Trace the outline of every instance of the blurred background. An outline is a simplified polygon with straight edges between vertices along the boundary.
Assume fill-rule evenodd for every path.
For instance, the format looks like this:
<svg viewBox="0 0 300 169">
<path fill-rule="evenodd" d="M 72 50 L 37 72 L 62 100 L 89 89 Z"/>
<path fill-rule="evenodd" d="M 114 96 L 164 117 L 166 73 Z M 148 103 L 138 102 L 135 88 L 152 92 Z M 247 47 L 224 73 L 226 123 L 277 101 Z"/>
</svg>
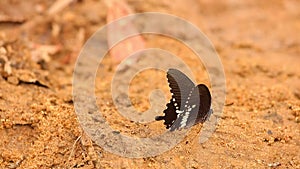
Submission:
<svg viewBox="0 0 300 169">
<path fill-rule="evenodd" d="M 221 1 L 199 0 L 149 1 L 135 0 L 61 0 L 51 1 L 33 0 L 29 1 L 13 0 L 0 0 L 0 168 L 150 168 L 300 168 L 300 66 L 300 1 L 294 0 L 254 1 L 241 1 L 231 0 Z M 188 136 L 173 149 L 156 157 L 136 159 L 124 158 L 105 151 L 84 134 L 77 121 L 72 99 L 72 76 L 77 57 L 81 49 L 90 36 L 103 26 L 121 17 L 140 12 L 159 12 L 178 16 L 196 25 L 214 44 L 223 64 L 227 82 L 227 94 L 223 115 L 215 133 L 207 142 L 199 145 L 197 135 L 202 126 L 194 126 Z M 155 47 L 170 51 L 186 62 L 197 76 L 196 82 L 209 83 L 207 76 L 201 62 L 190 49 L 174 39 L 157 35 L 140 35 L 128 39 L 114 47 L 107 55 L 99 68 L 102 73 L 97 76 L 95 88 L 98 97 L 97 104 L 100 105 L 106 119 L 115 129 L 129 136 L 140 137 L 148 137 L 164 132 L 164 125 L 159 122 L 140 124 L 130 121 L 119 115 L 112 101 L 110 93 L 110 83 L 118 64 L 132 53 L 138 50 Z M 138 74 L 131 83 L 129 94 L 132 103 L 138 111 L 146 111 L 150 106 L 148 98 L 151 91 L 158 88 L 165 93 L 167 102 L 170 96 L 164 71 L 149 70 Z M 132 65 L 139 61 L 137 57 L 127 64 Z M 108 31 L 108 36 L 113 36 L 113 32 Z"/>
</svg>

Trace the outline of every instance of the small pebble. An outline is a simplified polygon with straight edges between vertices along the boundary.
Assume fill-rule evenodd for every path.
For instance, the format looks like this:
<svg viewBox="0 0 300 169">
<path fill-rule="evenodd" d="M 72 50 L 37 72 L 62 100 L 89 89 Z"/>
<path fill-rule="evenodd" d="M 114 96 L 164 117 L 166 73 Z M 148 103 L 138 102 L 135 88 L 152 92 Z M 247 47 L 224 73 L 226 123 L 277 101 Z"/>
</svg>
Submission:
<svg viewBox="0 0 300 169">
<path fill-rule="evenodd" d="M 276 162 L 274 163 L 270 163 L 269 162 L 268 167 L 276 167 L 281 165 L 281 163 L 280 162 Z"/>
<path fill-rule="evenodd" d="M 6 55 L 7 54 L 7 50 L 3 47 L 0 47 L 0 55 Z"/>
<path fill-rule="evenodd" d="M 300 123 L 300 118 L 298 117 L 296 117 L 295 120 L 296 123 Z"/>
<path fill-rule="evenodd" d="M 294 92 L 294 96 L 298 99 L 300 99 L 300 91 L 299 90 L 295 90 Z"/>
<path fill-rule="evenodd" d="M 8 82 L 12 84 L 17 85 L 19 84 L 19 79 L 17 77 L 13 76 L 9 76 L 7 79 Z"/>
<path fill-rule="evenodd" d="M 272 135 L 273 134 L 271 130 L 268 130 L 267 133 L 268 135 Z"/>
</svg>

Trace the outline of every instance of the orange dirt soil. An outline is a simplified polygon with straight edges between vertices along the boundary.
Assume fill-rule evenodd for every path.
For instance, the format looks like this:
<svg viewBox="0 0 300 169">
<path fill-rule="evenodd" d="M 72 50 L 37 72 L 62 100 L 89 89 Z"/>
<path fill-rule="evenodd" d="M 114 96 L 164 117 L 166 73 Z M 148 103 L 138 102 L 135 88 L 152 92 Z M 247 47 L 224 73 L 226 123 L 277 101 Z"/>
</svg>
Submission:
<svg viewBox="0 0 300 169">
<path fill-rule="evenodd" d="M 184 18 L 199 27 L 213 43 L 222 61 L 226 76 L 226 100 L 223 114 L 215 132 L 209 140 L 203 144 L 198 144 L 198 132 L 202 126 L 194 126 L 182 142 L 172 149 L 155 157 L 133 159 L 118 156 L 108 152 L 95 144 L 82 130 L 77 120 L 72 99 L 72 77 L 77 55 L 85 41 L 97 30 L 106 23 L 107 5 L 104 1 L 88 0 L 73 1 L 62 10 L 55 12 L 47 12 L 53 3 L 39 0 L 25 1 L 5 0 L 0 2 L 0 148 L 0 168 L 172 168 L 300 168 L 300 65 L 300 2 L 296 0 L 252 1 L 232 1 L 188 0 L 160 1 L 150 0 L 146 1 L 128 0 L 128 5 L 136 12 L 159 12 L 171 14 Z M 107 55 L 99 69 L 95 87 L 99 105 L 108 122 L 117 130 L 126 135 L 138 137 L 146 137 L 165 131 L 162 121 L 146 124 L 138 124 L 127 120 L 118 114 L 110 95 L 110 81 L 116 70 L 116 64 Z M 166 99 L 170 97 L 164 71 L 149 70 L 141 73 L 134 78 L 129 89 L 130 99 L 137 110 L 144 111 L 150 107 L 148 96 L 153 89 L 159 88 L 165 93 Z M 159 35 L 144 35 L 145 47 L 158 47 L 174 53 L 186 62 L 197 76 L 196 82 L 209 84 L 205 71 L 192 51 L 177 41 Z"/>
</svg>

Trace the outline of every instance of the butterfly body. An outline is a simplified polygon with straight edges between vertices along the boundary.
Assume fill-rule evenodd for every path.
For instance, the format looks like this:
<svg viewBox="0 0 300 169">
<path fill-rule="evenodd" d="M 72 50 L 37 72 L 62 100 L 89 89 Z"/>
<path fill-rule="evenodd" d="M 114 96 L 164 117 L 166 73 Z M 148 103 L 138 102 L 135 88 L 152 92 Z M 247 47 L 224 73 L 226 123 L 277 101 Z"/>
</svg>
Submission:
<svg viewBox="0 0 300 169">
<path fill-rule="evenodd" d="M 176 69 L 169 69 L 167 73 L 167 77 L 171 91 L 172 97 L 169 103 L 166 106 L 168 107 L 164 111 L 165 116 L 158 116 L 154 119 L 159 120 L 164 120 L 165 122 L 166 128 L 172 131 L 177 130 L 183 128 L 187 128 L 192 126 L 196 124 L 205 122 L 213 112 L 211 108 L 211 96 L 208 88 L 203 84 L 196 85 L 183 73 Z"/>
</svg>

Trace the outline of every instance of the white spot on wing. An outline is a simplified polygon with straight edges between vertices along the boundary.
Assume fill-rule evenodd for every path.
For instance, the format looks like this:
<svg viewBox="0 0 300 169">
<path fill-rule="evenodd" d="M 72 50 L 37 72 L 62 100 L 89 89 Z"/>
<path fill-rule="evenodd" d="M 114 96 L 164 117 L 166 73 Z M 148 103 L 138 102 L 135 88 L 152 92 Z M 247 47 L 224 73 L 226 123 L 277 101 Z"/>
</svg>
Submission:
<svg viewBox="0 0 300 169">
<path fill-rule="evenodd" d="M 180 114 L 184 112 L 185 111 L 176 110 L 176 113 Z"/>
<path fill-rule="evenodd" d="M 180 126 L 181 128 L 186 126 L 187 124 L 187 120 L 189 116 L 189 112 L 187 112 L 183 117 L 181 123 L 180 121 Z"/>
</svg>

